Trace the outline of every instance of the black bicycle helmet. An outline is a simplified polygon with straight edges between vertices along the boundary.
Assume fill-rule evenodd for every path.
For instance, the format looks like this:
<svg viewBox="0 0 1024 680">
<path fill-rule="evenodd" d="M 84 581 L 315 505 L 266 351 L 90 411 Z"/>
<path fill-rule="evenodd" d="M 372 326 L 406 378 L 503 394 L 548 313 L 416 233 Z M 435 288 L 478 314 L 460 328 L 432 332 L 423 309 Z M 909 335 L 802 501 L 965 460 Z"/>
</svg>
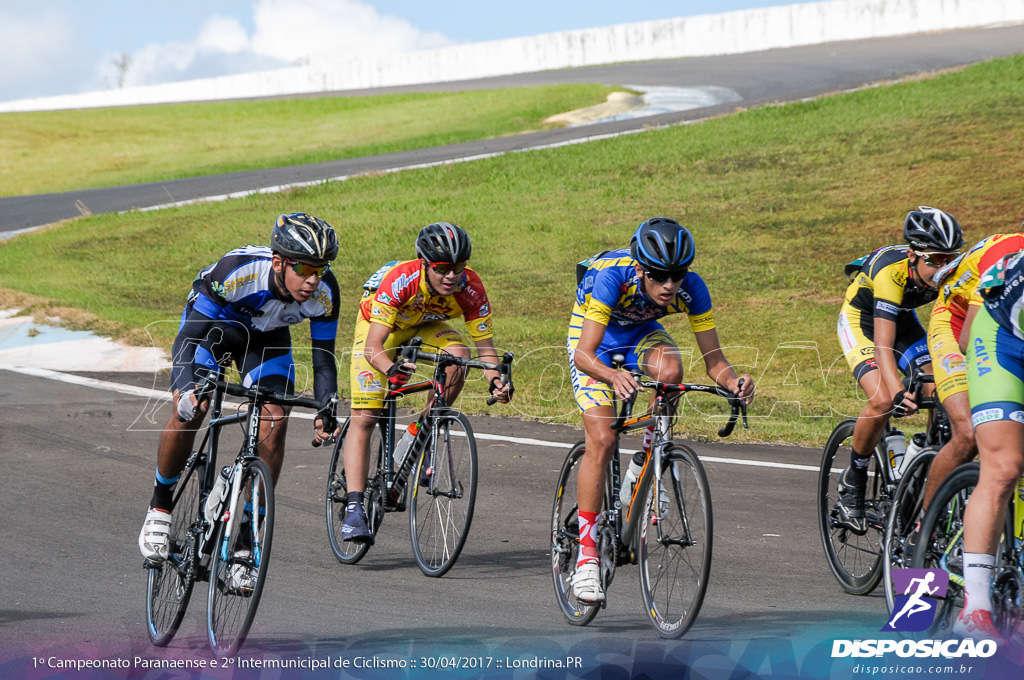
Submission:
<svg viewBox="0 0 1024 680">
<path fill-rule="evenodd" d="M 903 233 L 905 241 L 916 251 L 923 251 L 934 250 L 946 252 L 958 251 L 963 245 L 964 241 L 962 228 L 954 217 L 944 211 L 926 206 L 920 206 L 918 210 L 909 212 L 905 219 Z"/>
<path fill-rule="evenodd" d="M 284 257 L 319 262 L 327 262 L 335 259 L 338 253 L 338 240 L 333 228 L 323 220 L 304 213 L 281 214 L 277 219 L 272 233 L 270 246 L 272 251 Z"/>
<path fill-rule="evenodd" d="M 421 229 L 417 238 L 415 246 L 417 256 L 429 263 L 453 263 L 469 261 L 471 253 L 471 243 L 468 234 L 459 226 L 446 222 L 439 222 L 427 226 Z"/>
<path fill-rule="evenodd" d="M 630 242 L 631 255 L 645 270 L 668 272 L 672 273 L 686 270 L 694 260 L 695 250 L 693 238 L 688 230 L 672 219 L 658 217 L 642 222 Z"/>
</svg>

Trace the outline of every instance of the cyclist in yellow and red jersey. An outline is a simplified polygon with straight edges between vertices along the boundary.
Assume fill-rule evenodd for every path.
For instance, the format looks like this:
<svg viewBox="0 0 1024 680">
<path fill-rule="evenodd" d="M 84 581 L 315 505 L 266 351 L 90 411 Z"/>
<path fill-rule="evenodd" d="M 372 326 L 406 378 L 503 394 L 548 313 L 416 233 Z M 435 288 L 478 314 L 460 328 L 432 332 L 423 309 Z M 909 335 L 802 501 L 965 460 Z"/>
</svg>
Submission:
<svg viewBox="0 0 1024 680">
<path fill-rule="evenodd" d="M 928 341 L 937 393 L 949 417 L 952 428 L 952 438 L 937 454 L 930 466 L 924 497 L 923 513 L 939 485 L 955 467 L 970 460 L 976 452 L 974 432 L 971 420 L 964 352 L 961 348 L 961 337 L 970 305 L 979 306 L 983 303 L 977 291 L 981 273 L 1004 256 L 1024 249 L 1024 233 L 991 235 L 980 241 L 964 254 L 938 271 L 933 279 L 941 288 L 931 314 L 928 331 Z"/>
<path fill-rule="evenodd" d="M 938 292 L 933 277 L 940 268 L 955 259 L 963 243 L 962 227 L 950 214 L 922 205 L 918 210 L 909 212 L 904 221 L 903 236 L 907 244 L 882 247 L 848 268 L 856 267 L 839 316 L 837 331 L 847 361 L 868 400 L 856 422 L 852 441 L 851 464 L 840 474 L 838 507 L 842 523 L 854 530 L 862 530 L 865 519 L 864 501 L 870 452 L 874 450 L 891 415 L 899 417 L 916 412 L 917 406 L 903 387 L 900 372 L 906 372 L 911 364 L 926 370 L 930 362 L 925 332 L 914 310 L 935 300 Z"/>
<path fill-rule="evenodd" d="M 418 259 L 385 264 L 366 282 L 356 322 L 350 378 L 352 410 L 343 454 L 347 484 L 347 508 L 342 530 L 343 541 L 373 543 L 362 503 L 370 456 L 370 437 L 382 409 L 387 384 L 401 385 L 416 367 L 395 358 L 396 348 L 416 336 L 420 336 L 424 344 L 467 359 L 470 353 L 460 334 L 447 323 L 461 316 L 481 360 L 496 363 L 498 358 L 493 339 L 490 304 L 480 277 L 467 264 L 472 250 L 469 236 L 461 227 L 445 222 L 425 226 L 415 240 Z M 501 382 L 497 371 L 484 370 L 492 396 L 506 404 L 511 398 L 510 385 Z M 450 404 L 458 396 L 465 374 L 458 366 L 449 369 L 447 395 Z"/>
</svg>

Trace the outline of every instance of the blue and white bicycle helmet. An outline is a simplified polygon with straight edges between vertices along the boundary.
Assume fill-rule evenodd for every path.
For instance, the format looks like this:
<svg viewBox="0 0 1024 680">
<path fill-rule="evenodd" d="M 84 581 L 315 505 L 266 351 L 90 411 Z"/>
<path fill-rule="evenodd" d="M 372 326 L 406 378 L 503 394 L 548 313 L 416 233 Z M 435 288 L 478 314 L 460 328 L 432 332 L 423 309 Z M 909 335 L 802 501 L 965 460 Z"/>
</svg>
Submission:
<svg viewBox="0 0 1024 680">
<path fill-rule="evenodd" d="M 661 217 L 656 217 L 643 222 L 636 231 L 630 242 L 631 255 L 641 266 L 646 271 L 677 273 L 686 271 L 694 259 L 695 249 L 693 238 L 688 230 L 672 219 Z"/>
</svg>

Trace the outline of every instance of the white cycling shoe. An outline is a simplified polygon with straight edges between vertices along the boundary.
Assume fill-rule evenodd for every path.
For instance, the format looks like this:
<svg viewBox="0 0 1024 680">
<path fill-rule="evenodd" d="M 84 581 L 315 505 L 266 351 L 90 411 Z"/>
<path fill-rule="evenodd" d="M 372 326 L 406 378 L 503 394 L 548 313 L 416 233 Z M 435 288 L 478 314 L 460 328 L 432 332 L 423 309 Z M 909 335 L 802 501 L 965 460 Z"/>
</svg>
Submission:
<svg viewBox="0 0 1024 680">
<path fill-rule="evenodd" d="M 244 594 L 251 594 L 255 588 L 256 578 L 256 568 L 248 565 L 251 557 L 251 552 L 247 550 L 240 550 L 235 553 L 236 563 L 231 566 L 228 578 L 228 588 L 232 591 Z"/>
<path fill-rule="evenodd" d="M 157 564 L 167 559 L 169 548 L 169 540 L 171 525 L 171 514 L 163 510 L 151 508 L 147 512 L 146 517 L 139 536 L 139 548 L 146 561 L 152 564 Z"/>
<path fill-rule="evenodd" d="M 601 583 L 600 563 L 591 561 L 582 565 L 578 565 L 571 579 L 571 588 L 576 598 L 581 602 L 589 604 L 596 604 L 604 602 L 605 596 Z"/>
</svg>

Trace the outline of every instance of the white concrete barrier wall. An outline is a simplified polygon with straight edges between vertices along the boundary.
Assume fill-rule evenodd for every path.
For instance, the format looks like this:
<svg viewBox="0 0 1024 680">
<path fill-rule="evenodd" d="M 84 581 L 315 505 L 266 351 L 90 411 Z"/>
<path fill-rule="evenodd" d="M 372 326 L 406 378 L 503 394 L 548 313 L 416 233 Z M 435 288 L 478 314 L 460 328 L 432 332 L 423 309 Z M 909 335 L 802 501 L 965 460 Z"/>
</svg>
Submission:
<svg viewBox="0 0 1024 680">
<path fill-rule="evenodd" d="M 534 71 L 632 61 L 739 53 L 810 44 L 1024 22 L 1024 0 L 839 0 L 628 24 L 463 45 L 378 58 L 351 58 L 331 63 L 166 84 L 0 103 L 0 112 L 65 109 L 301 94 L 461 80 Z"/>
</svg>

